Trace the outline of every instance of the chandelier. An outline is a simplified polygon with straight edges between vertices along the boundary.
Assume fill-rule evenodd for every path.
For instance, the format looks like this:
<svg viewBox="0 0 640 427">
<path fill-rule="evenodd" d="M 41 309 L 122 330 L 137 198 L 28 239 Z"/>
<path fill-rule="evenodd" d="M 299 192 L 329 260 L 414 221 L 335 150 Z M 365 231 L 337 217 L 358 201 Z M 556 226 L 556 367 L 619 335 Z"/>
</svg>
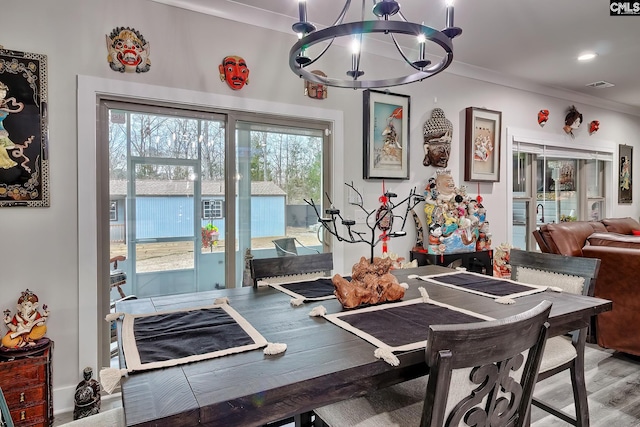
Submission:
<svg viewBox="0 0 640 427">
<path fill-rule="evenodd" d="M 291 27 L 298 35 L 299 39 L 290 50 L 289 65 L 293 72 L 306 80 L 326 85 L 347 88 L 373 88 L 397 86 L 423 80 L 437 74 L 447 68 L 453 60 L 453 50 L 452 39 L 461 34 L 463 30 L 453 25 L 454 9 L 451 0 L 447 0 L 446 13 L 446 27 L 441 30 L 408 21 L 400 10 L 400 4 L 392 0 L 372 0 L 373 6 L 372 13 L 376 19 L 364 21 L 365 0 L 362 0 L 361 21 L 343 23 L 351 4 L 351 0 L 346 1 L 337 19 L 331 26 L 319 30 L 307 20 L 307 9 L 306 0 L 299 0 L 299 21 Z M 365 72 L 360 68 L 361 50 L 363 35 L 377 33 L 388 35 L 402 58 L 409 66 L 409 73 L 396 77 L 368 80 L 364 78 Z M 352 38 L 351 68 L 347 70 L 345 78 L 334 78 L 311 73 L 307 68 L 325 54 L 336 39 L 343 37 Z M 398 41 L 398 35 L 416 36 L 417 56 L 413 61 L 406 55 Z M 426 57 L 427 42 L 439 47 L 444 53 L 441 60 L 433 65 Z M 310 48 L 323 42 L 327 43 L 315 57 L 308 56 Z M 390 19 L 397 15 L 398 19 Z"/>
</svg>

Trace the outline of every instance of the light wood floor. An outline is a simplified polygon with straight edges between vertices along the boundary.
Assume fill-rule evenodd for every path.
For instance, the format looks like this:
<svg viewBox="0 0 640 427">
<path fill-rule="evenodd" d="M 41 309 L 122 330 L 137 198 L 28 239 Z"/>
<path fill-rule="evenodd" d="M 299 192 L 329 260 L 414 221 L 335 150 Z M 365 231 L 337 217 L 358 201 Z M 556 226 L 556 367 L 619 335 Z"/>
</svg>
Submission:
<svg viewBox="0 0 640 427">
<path fill-rule="evenodd" d="M 640 427 L 640 358 L 632 358 L 624 354 L 602 349 L 596 345 L 587 344 L 585 355 L 585 374 L 588 396 L 591 427 Z M 535 396 L 565 410 L 570 414 L 574 414 L 571 385 L 568 372 L 564 372 L 536 384 Z M 533 407 L 532 414 L 532 427 L 566 427 L 568 424 L 550 415 L 538 408 Z M 72 420 L 72 414 L 61 414 L 55 417 L 53 427 L 59 427 Z M 283 427 L 294 427 L 292 423 Z M 109 403 L 108 408 L 113 407 L 113 403 Z"/>
<path fill-rule="evenodd" d="M 587 388 L 591 427 L 640 427 L 640 359 L 631 357 L 624 354 L 602 349 L 596 345 L 587 344 L 585 355 L 585 376 Z M 573 408 L 572 391 L 568 372 L 563 372 L 541 382 L 536 385 L 534 396 L 549 402 L 571 414 L 575 413 Z M 564 427 L 570 425 L 535 407 L 532 411 L 532 427 Z"/>
</svg>

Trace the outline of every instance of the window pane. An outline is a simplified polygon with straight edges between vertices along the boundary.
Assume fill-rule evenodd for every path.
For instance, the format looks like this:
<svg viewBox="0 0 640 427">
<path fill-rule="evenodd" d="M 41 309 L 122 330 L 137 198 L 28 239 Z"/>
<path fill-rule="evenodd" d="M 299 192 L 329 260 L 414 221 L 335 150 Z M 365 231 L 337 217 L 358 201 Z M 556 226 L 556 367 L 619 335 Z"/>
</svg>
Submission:
<svg viewBox="0 0 640 427">
<path fill-rule="evenodd" d="M 587 197 L 591 198 L 604 197 L 604 185 L 603 180 L 604 176 L 603 172 L 604 168 L 604 162 L 599 160 L 587 160 L 585 163 L 587 193 Z"/>
<path fill-rule="evenodd" d="M 596 221 L 600 220 L 604 218 L 604 200 L 600 200 L 596 201 L 591 200 L 588 202 L 590 210 L 589 216 L 589 220 Z"/>
<path fill-rule="evenodd" d="M 277 248 L 274 241 L 283 238 L 298 239 L 292 242 L 298 254 L 321 252 L 322 248 L 318 236 L 318 221 L 313 209 L 304 200 L 313 200 L 318 207 L 322 201 L 322 168 L 324 135 L 321 129 L 291 127 L 250 122 L 238 122 L 236 135 L 238 147 L 237 156 L 239 177 L 238 188 L 238 225 L 239 235 L 238 242 L 241 252 L 250 247 L 253 256 L 259 258 L 278 256 Z"/>
<path fill-rule="evenodd" d="M 523 153 L 513 152 L 513 196 L 524 196 L 527 192 L 526 187 L 526 170 L 527 154 Z"/>
<path fill-rule="evenodd" d="M 578 197 L 576 176 L 577 170 L 577 160 L 572 160 L 548 158 L 538 158 L 537 165 L 537 174 L 538 192 L 537 197 L 538 203 L 536 209 L 537 219 L 538 224 L 553 222 L 576 221 L 578 217 Z"/>
</svg>

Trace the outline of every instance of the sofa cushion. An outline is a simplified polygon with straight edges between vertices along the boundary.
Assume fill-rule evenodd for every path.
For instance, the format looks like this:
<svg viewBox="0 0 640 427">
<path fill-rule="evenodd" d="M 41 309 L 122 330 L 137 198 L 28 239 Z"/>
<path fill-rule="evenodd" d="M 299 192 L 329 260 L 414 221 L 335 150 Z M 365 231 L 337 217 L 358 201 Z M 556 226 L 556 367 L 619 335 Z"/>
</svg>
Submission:
<svg viewBox="0 0 640 427">
<path fill-rule="evenodd" d="M 587 238 L 594 233 L 599 232 L 606 233 L 606 228 L 601 222 L 593 221 L 577 221 L 575 222 L 566 222 L 546 224 L 540 227 L 541 234 L 552 252 L 568 256 L 582 256 L 582 247 L 585 246 Z"/>
<path fill-rule="evenodd" d="M 594 233 L 587 238 L 587 242 L 591 245 L 598 246 L 602 246 L 626 248 L 631 248 L 640 249 L 640 236 L 618 234 L 618 233 L 607 232 L 605 233 Z"/>
<path fill-rule="evenodd" d="M 605 226 L 608 232 L 630 235 L 633 234 L 631 230 L 640 230 L 640 223 L 634 219 L 630 217 L 624 218 L 609 218 L 601 220 L 601 221 Z"/>
</svg>

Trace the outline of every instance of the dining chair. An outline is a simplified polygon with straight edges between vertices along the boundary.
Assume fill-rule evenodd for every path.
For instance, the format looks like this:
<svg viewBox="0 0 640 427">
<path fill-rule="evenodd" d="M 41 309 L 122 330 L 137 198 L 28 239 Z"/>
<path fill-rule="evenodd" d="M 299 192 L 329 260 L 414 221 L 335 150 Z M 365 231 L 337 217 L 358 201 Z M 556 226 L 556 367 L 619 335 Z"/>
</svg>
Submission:
<svg viewBox="0 0 640 427">
<path fill-rule="evenodd" d="M 115 287 L 122 299 L 127 297 L 121 287 L 122 285 L 126 284 L 126 273 L 122 270 L 118 268 L 118 262 L 122 262 L 126 260 L 126 257 L 122 255 L 117 255 L 119 256 L 111 257 L 109 261 L 113 268 L 110 271 L 110 289 Z"/>
<path fill-rule="evenodd" d="M 530 252 L 516 249 L 511 249 L 510 254 L 511 278 L 517 281 L 537 285 L 552 286 L 562 288 L 563 292 L 593 296 L 595 283 L 600 267 L 600 259 L 576 257 L 547 253 Z M 540 401 L 533 396 L 533 404 L 570 424 L 577 426 L 589 426 L 589 417 L 586 386 L 584 374 L 584 350 L 588 335 L 594 332 L 594 324 L 593 320 L 590 325 L 585 325 L 581 328 L 570 333 L 570 338 L 561 336 L 551 338 L 547 341 L 538 378 L 538 382 L 564 371 L 569 370 L 571 380 L 575 410 L 575 418 L 547 402 Z"/>
<path fill-rule="evenodd" d="M 309 275 L 313 273 L 318 273 L 329 274 L 333 268 L 333 262 L 332 253 L 321 253 L 286 257 L 264 258 L 254 258 L 249 260 L 251 276 L 256 287 L 259 280 L 271 278 L 298 275 Z"/>
<path fill-rule="evenodd" d="M 316 417 L 314 426 L 347 427 L 399 426 L 458 426 L 461 420 L 465 420 L 467 425 L 526 426 L 533 391 L 549 327 L 547 320 L 552 304 L 548 301 L 543 301 L 536 306 L 520 314 L 497 320 L 455 325 L 431 325 L 428 330 L 425 357 L 429 370 L 428 376 L 384 388 L 366 395 L 322 407 L 314 410 Z"/>
<path fill-rule="evenodd" d="M 288 281 L 294 278 L 300 278 L 316 276 L 320 273 L 324 275 L 329 275 L 333 268 L 333 258 L 332 253 L 319 253 L 315 254 L 292 256 L 280 256 L 273 258 L 253 258 L 249 259 L 251 277 L 253 281 L 254 287 L 258 285 L 258 281 L 265 279 L 272 279 L 277 278 Z M 306 412 L 282 420 L 278 420 L 268 424 L 267 427 L 277 427 L 287 424 L 294 423 L 296 427 L 301 426 L 308 426 L 312 425 L 312 412 Z"/>
</svg>

